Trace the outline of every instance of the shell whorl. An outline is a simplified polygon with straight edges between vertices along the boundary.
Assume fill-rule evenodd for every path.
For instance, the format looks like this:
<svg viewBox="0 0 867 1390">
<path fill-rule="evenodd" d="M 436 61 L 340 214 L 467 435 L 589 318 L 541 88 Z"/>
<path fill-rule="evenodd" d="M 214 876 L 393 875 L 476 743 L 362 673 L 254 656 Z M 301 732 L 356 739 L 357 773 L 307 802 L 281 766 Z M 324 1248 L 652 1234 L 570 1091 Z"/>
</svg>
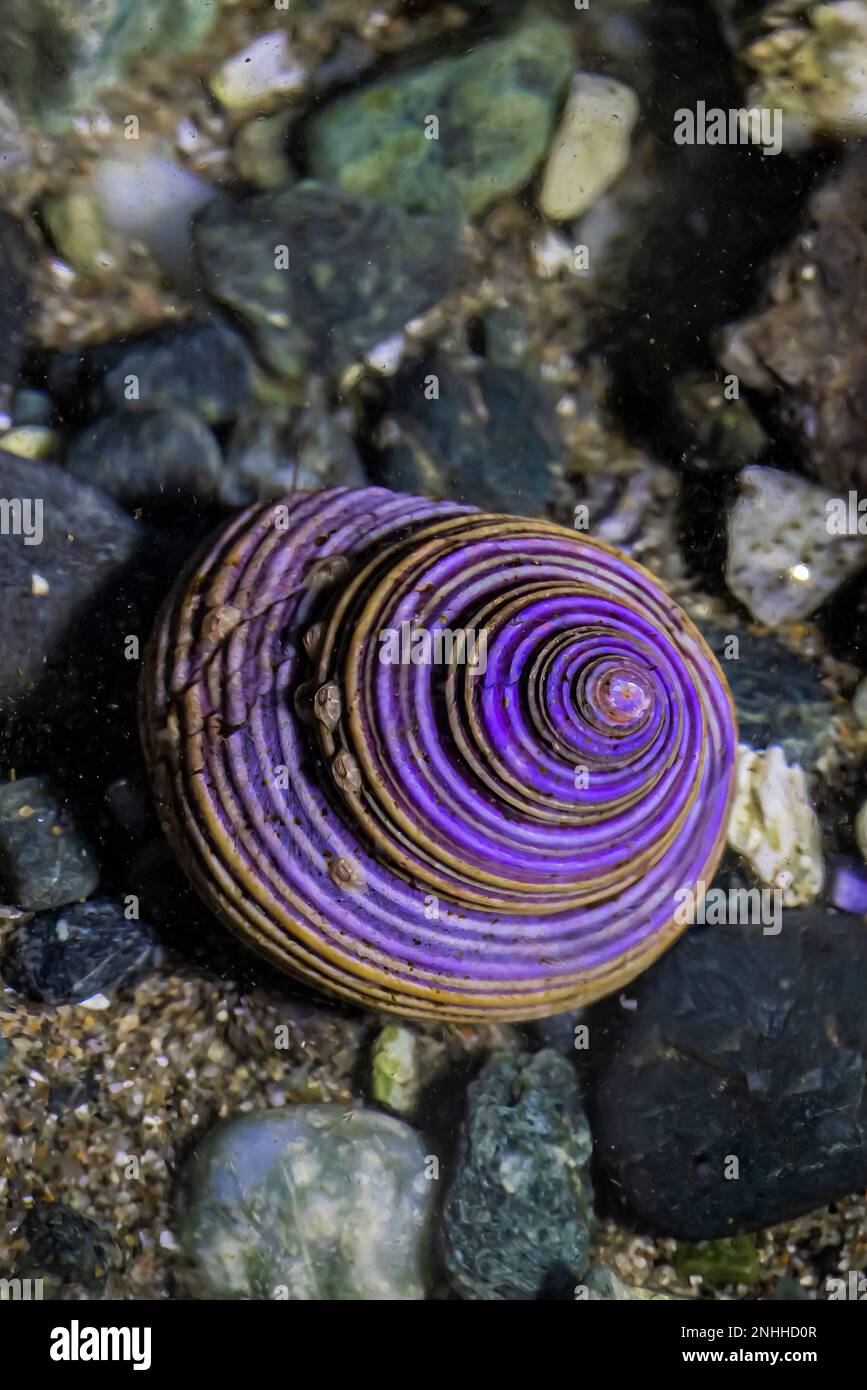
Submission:
<svg viewBox="0 0 867 1390">
<path fill-rule="evenodd" d="M 647 572 L 607 547 L 552 523 L 500 516 L 370 488 L 296 494 L 278 504 L 245 510 L 213 540 L 169 598 L 149 649 L 142 687 L 142 735 L 164 827 L 193 882 L 220 919 L 275 963 L 325 990 L 398 1013 L 465 1019 L 536 1017 L 575 1007 L 626 983 L 658 956 L 683 929 L 675 913 L 683 892 L 709 883 L 722 853 L 732 792 L 736 728 L 725 680 L 696 628 Z M 386 634 L 400 656 L 384 661 Z"/>
</svg>

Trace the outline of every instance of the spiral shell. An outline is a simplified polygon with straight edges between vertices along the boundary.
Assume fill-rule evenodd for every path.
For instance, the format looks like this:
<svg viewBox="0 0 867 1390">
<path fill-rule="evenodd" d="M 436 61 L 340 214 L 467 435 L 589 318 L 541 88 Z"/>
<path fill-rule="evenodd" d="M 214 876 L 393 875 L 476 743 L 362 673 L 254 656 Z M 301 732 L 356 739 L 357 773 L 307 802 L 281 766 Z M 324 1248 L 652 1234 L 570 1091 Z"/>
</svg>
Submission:
<svg viewBox="0 0 867 1390">
<path fill-rule="evenodd" d="M 142 689 L 142 735 L 164 827 L 199 893 L 226 925 L 278 965 L 325 991 L 398 1013 L 456 1019 L 527 1019 L 575 1007 L 621 986 L 652 962 L 683 929 L 676 908 L 686 890 L 702 894 L 721 857 L 732 794 L 736 732 L 730 697 L 717 663 L 694 626 L 647 572 L 602 544 L 546 521 L 511 518 L 369 488 L 294 494 L 281 503 L 244 511 L 214 539 L 170 597 L 149 649 Z"/>
</svg>

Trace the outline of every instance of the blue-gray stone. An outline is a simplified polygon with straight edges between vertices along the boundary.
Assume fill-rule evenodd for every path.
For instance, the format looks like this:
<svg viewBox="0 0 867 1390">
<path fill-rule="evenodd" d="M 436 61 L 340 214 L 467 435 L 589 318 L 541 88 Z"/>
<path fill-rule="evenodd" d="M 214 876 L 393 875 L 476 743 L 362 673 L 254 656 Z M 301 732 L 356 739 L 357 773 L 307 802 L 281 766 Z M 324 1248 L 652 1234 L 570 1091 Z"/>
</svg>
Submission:
<svg viewBox="0 0 867 1390">
<path fill-rule="evenodd" d="M 51 683 L 54 715 L 78 696 L 70 671 L 69 652 L 75 623 L 110 591 L 137 551 L 144 530 L 100 490 L 82 485 L 58 467 L 0 452 L 0 496 L 23 506 L 27 529 L 14 529 L 2 537 L 3 562 L 0 577 L 0 710 L 20 709 L 42 683 Z M 33 572 L 38 573 L 48 589 L 37 596 L 33 593 Z M 88 633 L 88 646 L 92 654 L 92 633 Z"/>
<path fill-rule="evenodd" d="M 99 880 L 99 867 L 88 844 L 63 798 L 48 777 L 28 777 L 0 784 L 0 873 L 9 895 L 18 906 L 33 911 L 54 908 L 83 899 L 95 890 Z"/>
<path fill-rule="evenodd" d="M 425 1150 L 418 1134 L 403 1122 L 378 1112 L 312 1104 L 252 1114 L 220 1124 L 208 1134 L 187 1166 L 181 1226 L 182 1242 L 217 1297 L 307 1300 L 416 1300 L 424 1297 L 430 1209 L 434 1184 L 428 1180 Z"/>
<path fill-rule="evenodd" d="M 217 440 L 206 424 L 191 412 L 175 410 L 116 412 L 87 425 L 70 446 L 66 459 L 67 472 L 81 481 L 101 488 L 110 496 L 128 505 L 143 503 L 171 504 L 186 498 L 205 504 L 220 497 L 224 463 Z"/>
<path fill-rule="evenodd" d="M 97 385 L 92 394 L 94 407 L 98 412 L 127 411 L 164 411 L 177 409 L 193 413 L 209 424 L 219 424 L 238 418 L 252 401 L 253 359 L 242 337 L 216 317 L 151 332 L 129 343 L 107 345 L 94 351 L 86 361 L 87 370 L 97 376 Z"/>
<path fill-rule="evenodd" d="M 26 997 L 49 1003 L 76 1003 L 98 994 L 107 994 L 136 983 L 154 968 L 160 954 L 156 936 L 149 924 L 125 918 L 123 906 L 108 899 L 96 899 L 49 913 L 43 913 L 18 927 L 11 937 L 0 967 L 4 982 Z"/>
</svg>

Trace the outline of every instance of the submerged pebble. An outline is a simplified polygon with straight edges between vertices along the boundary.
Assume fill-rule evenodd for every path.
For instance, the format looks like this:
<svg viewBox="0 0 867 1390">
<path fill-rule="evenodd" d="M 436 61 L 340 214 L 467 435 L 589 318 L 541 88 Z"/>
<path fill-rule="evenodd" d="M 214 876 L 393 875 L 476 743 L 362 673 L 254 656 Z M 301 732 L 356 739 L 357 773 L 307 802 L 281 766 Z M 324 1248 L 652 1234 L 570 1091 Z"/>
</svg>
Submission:
<svg viewBox="0 0 867 1390">
<path fill-rule="evenodd" d="M 574 76 L 566 107 L 548 157 L 539 196 L 539 210 L 556 222 L 578 217 L 589 209 L 627 167 L 630 155 L 630 139 L 639 113 L 638 98 L 630 87 L 614 79 L 583 72 Z"/>
<path fill-rule="evenodd" d="M 534 1055 L 493 1056 L 468 1088 L 466 1115 L 459 1138 L 456 1168 L 443 1208 L 442 1248 L 449 1279 L 464 1298 L 490 1300 L 569 1296 L 586 1269 L 589 1236 L 593 1218 L 593 1193 L 587 1166 L 593 1146 L 571 1065 L 556 1053 L 546 1049 Z"/>
<path fill-rule="evenodd" d="M 385 338 L 443 298 L 459 269 L 458 224 L 452 207 L 441 200 L 436 210 L 413 212 L 367 201 L 306 179 L 289 188 L 254 195 L 234 204 L 216 203 L 205 209 L 194 226 L 198 263 L 211 294 L 245 319 L 267 364 L 282 376 L 297 376 L 312 368 L 337 370 L 358 361 Z"/>
<path fill-rule="evenodd" d="M 611 1001 L 592 1008 L 590 1026 L 597 1072 L 593 1095 L 594 1134 L 599 1160 L 613 1182 L 612 1193 L 646 1229 L 688 1240 L 713 1239 L 791 1219 L 860 1189 L 867 1183 L 867 1103 L 862 1082 L 867 1060 L 867 1021 L 862 1004 L 867 983 L 867 938 L 863 918 L 816 905 L 784 911 L 781 930 L 770 935 L 761 924 L 694 927 L 629 990 L 635 1007 L 627 1012 Z"/>
<path fill-rule="evenodd" d="M 186 1197 L 181 1220 L 182 1241 L 217 1297 L 292 1300 L 417 1300 L 423 1298 L 430 1210 L 435 1184 L 426 1177 L 426 1155 L 420 1138 L 411 1128 L 393 1117 L 366 1110 L 348 1111 L 338 1106 L 300 1105 L 239 1117 L 213 1129 L 195 1153 L 185 1173 Z"/>
<path fill-rule="evenodd" d="M 223 465 L 222 453 L 212 432 L 196 415 L 179 409 L 116 412 L 87 426 L 72 443 L 66 456 L 66 468 L 71 475 L 82 482 L 99 486 L 110 496 L 127 504 L 150 502 L 169 503 L 194 496 L 203 504 L 219 496 Z"/>
<path fill-rule="evenodd" d="M 9 894 L 19 906 L 32 911 L 58 907 L 86 897 L 95 890 L 99 880 L 99 868 L 93 852 L 62 795 L 51 778 L 32 776 L 0 784 L 0 874 Z"/>
<path fill-rule="evenodd" d="M 40 1202 L 27 1213 L 20 1228 L 21 1251 L 15 1265 L 16 1278 L 43 1279 L 43 1296 L 50 1298 L 83 1289 L 96 1294 L 103 1290 L 111 1275 L 123 1267 L 123 1254 L 113 1236 L 94 1221 L 58 1202 Z"/>
<path fill-rule="evenodd" d="M 867 563 L 867 537 L 834 535 L 828 528 L 827 491 L 793 474 L 776 469 L 753 466 L 740 474 L 741 491 L 729 517 L 726 579 L 731 592 L 742 601 L 756 619 L 771 628 L 802 619 L 813 613 L 852 574 Z"/>
<path fill-rule="evenodd" d="M 137 982 L 154 966 L 159 954 L 155 934 L 147 924 L 128 915 L 123 904 L 107 899 L 95 899 L 50 913 L 42 913 L 15 931 L 1 963 L 4 982 L 28 998 L 49 1003 L 76 1003 L 113 992 Z"/>
<path fill-rule="evenodd" d="M 558 100 L 572 69 L 570 29 L 547 17 L 531 17 L 504 38 L 489 41 L 454 59 L 442 58 L 426 67 L 386 78 L 332 103 L 311 124 L 308 145 L 309 170 L 319 179 L 333 181 L 348 192 L 413 206 L 440 206 L 445 184 L 453 190 L 465 216 L 474 217 L 504 194 L 517 191 L 528 182 L 548 146 Z"/>
</svg>

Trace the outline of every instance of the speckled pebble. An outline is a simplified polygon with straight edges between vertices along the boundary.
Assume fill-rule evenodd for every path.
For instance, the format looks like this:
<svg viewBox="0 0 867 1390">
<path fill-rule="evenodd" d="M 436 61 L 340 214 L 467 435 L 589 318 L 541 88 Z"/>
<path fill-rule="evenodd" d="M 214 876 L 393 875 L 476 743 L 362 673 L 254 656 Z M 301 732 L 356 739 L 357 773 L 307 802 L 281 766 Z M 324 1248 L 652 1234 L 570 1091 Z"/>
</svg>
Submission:
<svg viewBox="0 0 867 1390">
<path fill-rule="evenodd" d="M 63 797 L 48 777 L 28 777 L 0 785 L 0 873 L 10 895 L 19 906 L 33 911 L 54 908 L 85 898 L 96 889 L 99 879 L 99 867 Z"/>
</svg>

